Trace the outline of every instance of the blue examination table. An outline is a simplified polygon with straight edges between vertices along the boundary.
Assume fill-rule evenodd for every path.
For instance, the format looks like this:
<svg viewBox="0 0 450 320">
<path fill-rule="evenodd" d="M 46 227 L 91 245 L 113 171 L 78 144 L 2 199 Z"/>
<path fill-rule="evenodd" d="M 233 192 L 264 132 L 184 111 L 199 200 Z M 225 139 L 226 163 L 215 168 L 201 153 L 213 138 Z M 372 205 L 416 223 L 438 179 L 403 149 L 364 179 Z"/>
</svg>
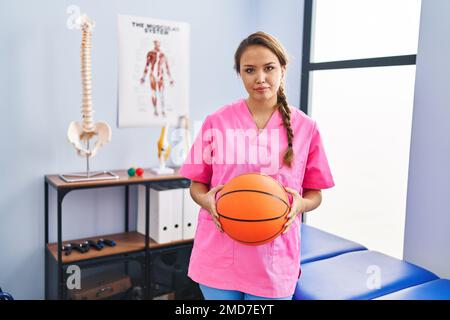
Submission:
<svg viewBox="0 0 450 320">
<path fill-rule="evenodd" d="M 355 300 L 382 299 L 395 300 L 450 299 L 450 280 L 441 279 L 430 271 L 413 264 L 389 256 L 376 251 L 372 251 L 359 244 L 307 225 L 302 223 L 301 230 L 301 260 L 302 272 L 294 294 L 293 300 Z"/>
</svg>

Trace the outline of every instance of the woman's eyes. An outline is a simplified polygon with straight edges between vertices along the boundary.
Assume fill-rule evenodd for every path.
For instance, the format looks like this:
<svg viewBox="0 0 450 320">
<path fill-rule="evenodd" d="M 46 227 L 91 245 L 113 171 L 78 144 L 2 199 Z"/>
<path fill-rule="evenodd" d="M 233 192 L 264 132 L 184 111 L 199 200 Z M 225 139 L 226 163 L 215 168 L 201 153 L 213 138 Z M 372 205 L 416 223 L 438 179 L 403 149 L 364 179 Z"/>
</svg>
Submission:
<svg viewBox="0 0 450 320">
<path fill-rule="evenodd" d="M 264 71 L 273 71 L 271 70 L 276 69 L 272 66 L 268 66 L 264 68 Z M 246 68 L 245 71 L 247 73 L 252 73 L 254 70 L 254 68 Z"/>
</svg>

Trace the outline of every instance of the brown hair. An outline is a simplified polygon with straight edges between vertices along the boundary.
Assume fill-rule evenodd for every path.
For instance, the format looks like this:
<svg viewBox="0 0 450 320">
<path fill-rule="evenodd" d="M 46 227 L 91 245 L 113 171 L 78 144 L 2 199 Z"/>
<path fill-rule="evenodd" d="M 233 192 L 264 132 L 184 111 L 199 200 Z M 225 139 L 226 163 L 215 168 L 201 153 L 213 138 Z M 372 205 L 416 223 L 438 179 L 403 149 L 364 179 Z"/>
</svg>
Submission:
<svg viewBox="0 0 450 320">
<path fill-rule="evenodd" d="M 234 57 L 235 66 L 234 67 L 237 73 L 240 74 L 240 60 L 243 53 L 249 46 L 256 45 L 263 46 L 272 51 L 277 57 L 281 66 L 286 66 L 288 62 L 288 56 L 286 51 L 277 39 L 269 34 L 260 31 L 252 34 L 243 40 L 236 51 Z M 293 159 L 293 149 L 292 145 L 293 137 L 293 132 L 291 126 L 291 113 L 286 98 L 284 86 L 284 82 L 282 81 L 277 93 L 277 105 L 282 117 L 284 126 L 287 132 L 288 147 L 284 155 L 283 162 L 290 167 Z"/>
</svg>

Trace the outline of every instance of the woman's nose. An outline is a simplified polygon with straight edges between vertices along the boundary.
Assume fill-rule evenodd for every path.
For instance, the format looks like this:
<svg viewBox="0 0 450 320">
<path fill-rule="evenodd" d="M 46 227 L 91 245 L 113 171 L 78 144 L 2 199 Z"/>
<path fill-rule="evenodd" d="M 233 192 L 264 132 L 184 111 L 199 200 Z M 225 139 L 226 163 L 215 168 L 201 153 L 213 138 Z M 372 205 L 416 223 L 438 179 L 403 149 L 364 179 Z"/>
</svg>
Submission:
<svg viewBox="0 0 450 320">
<path fill-rule="evenodd" d="M 265 76 L 264 72 L 258 72 L 257 75 L 257 83 L 264 83 L 265 81 Z"/>
</svg>

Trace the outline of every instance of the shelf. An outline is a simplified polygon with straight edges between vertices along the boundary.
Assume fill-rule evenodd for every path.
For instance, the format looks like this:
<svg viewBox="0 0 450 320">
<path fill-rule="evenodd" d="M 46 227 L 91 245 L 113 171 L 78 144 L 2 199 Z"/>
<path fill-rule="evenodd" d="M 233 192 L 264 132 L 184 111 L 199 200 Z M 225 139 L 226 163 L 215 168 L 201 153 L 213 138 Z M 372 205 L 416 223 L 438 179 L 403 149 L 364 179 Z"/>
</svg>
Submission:
<svg viewBox="0 0 450 320">
<path fill-rule="evenodd" d="M 151 173 L 149 168 L 144 169 L 144 173 L 141 177 L 137 176 L 131 177 L 128 176 L 127 170 L 110 170 L 115 174 L 119 176 L 119 179 L 109 180 L 100 180 L 80 182 L 66 182 L 59 177 L 59 175 L 46 175 L 45 178 L 48 183 L 54 187 L 58 189 L 65 189 L 90 188 L 122 185 L 137 184 L 145 182 L 154 182 L 169 181 L 174 180 L 185 179 L 183 176 L 179 175 L 179 168 L 175 169 L 174 174 L 162 175 L 158 175 Z"/>
<path fill-rule="evenodd" d="M 179 174 L 179 168 L 175 168 L 175 173 L 166 175 L 158 175 L 151 173 L 150 169 L 146 168 L 143 176 L 128 177 L 127 170 L 109 170 L 119 177 L 118 179 L 100 180 L 77 182 L 67 182 L 60 178 L 59 174 L 45 175 L 45 220 L 46 224 L 45 237 L 45 250 L 46 255 L 45 264 L 45 294 L 47 299 L 55 296 L 59 299 L 64 299 L 66 292 L 64 284 L 64 268 L 71 264 L 77 264 L 87 266 L 100 265 L 118 260 L 133 260 L 139 257 L 139 263 L 149 264 L 151 256 L 161 254 L 167 249 L 175 248 L 180 249 L 192 246 L 193 239 L 184 240 L 165 243 L 156 243 L 151 237 L 146 251 L 145 236 L 135 231 L 115 234 L 92 236 L 87 238 L 63 241 L 62 246 L 71 243 L 81 243 L 87 240 L 95 241 L 101 238 L 113 240 L 117 243 L 114 247 L 105 246 L 101 251 L 91 247 L 87 253 L 81 253 L 73 249 L 71 254 L 67 256 L 62 251 L 61 261 L 58 261 L 58 243 L 48 243 L 50 218 L 49 213 L 49 189 L 52 188 L 56 191 L 57 209 L 58 220 L 63 218 L 63 200 L 68 193 L 76 190 L 115 187 L 125 187 L 125 230 L 128 230 L 129 213 L 129 186 L 143 185 L 147 188 L 154 188 L 159 185 L 168 188 L 177 188 L 184 189 L 189 188 L 190 181 Z M 146 266 L 143 278 L 146 298 L 151 295 L 151 287 L 150 268 Z M 58 229 L 58 235 L 64 239 L 62 235 L 62 230 Z M 65 176 L 70 174 L 64 171 Z"/>
<path fill-rule="evenodd" d="M 145 236 L 137 232 L 129 232 L 127 233 L 121 233 L 109 235 L 104 235 L 86 238 L 67 241 L 63 241 L 63 245 L 70 243 L 80 243 L 86 240 L 96 240 L 100 238 L 114 240 L 117 245 L 113 247 L 105 246 L 102 250 L 98 251 L 94 248 L 91 248 L 87 253 L 81 253 L 73 249 L 70 255 L 66 256 L 64 251 L 62 254 L 62 263 L 65 264 L 92 259 L 110 256 L 119 254 L 134 253 L 132 252 L 144 251 L 145 247 Z M 158 243 L 151 239 L 149 245 L 150 249 L 155 249 L 183 244 L 192 243 L 193 239 L 182 240 L 165 243 Z M 58 258 L 57 248 L 58 249 L 57 243 L 51 243 L 47 245 L 47 247 L 56 262 Z"/>
</svg>

